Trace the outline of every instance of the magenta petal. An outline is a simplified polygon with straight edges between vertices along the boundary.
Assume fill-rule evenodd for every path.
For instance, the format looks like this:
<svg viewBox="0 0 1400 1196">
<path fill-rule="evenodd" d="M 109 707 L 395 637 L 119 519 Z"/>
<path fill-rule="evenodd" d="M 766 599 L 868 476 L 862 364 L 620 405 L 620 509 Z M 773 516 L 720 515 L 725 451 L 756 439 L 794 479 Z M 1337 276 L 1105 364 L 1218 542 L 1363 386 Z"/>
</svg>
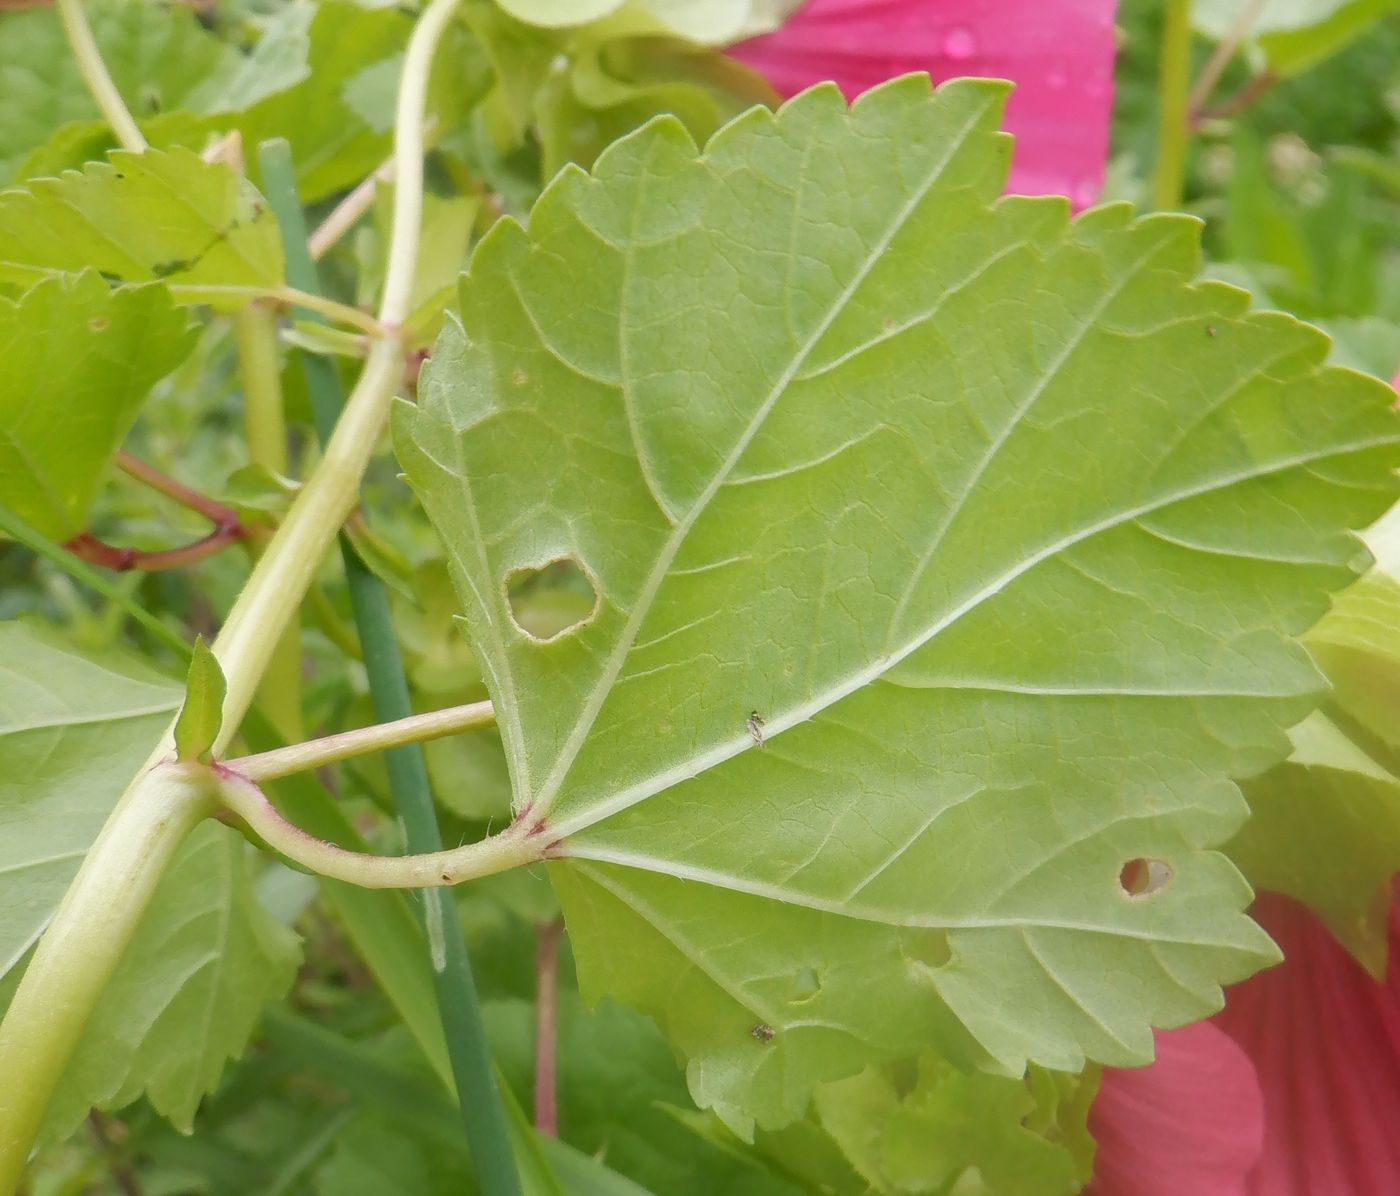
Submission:
<svg viewBox="0 0 1400 1196">
<path fill-rule="evenodd" d="M 1283 948 L 1285 963 L 1230 989 L 1225 1010 L 1215 1021 L 1246 1050 L 1255 1065 L 1264 1099 L 1266 1130 L 1264 1150 L 1247 1190 L 1250 1196 L 1384 1196 L 1400 1192 L 1400 907 L 1392 905 L 1389 935 L 1389 968 L 1386 984 L 1377 983 L 1342 949 L 1312 913 L 1286 898 L 1262 894 L 1251 912 Z"/>
<path fill-rule="evenodd" d="M 1207 1022 L 1155 1034 L 1156 1060 L 1141 1069 L 1106 1069 L 1090 1113 L 1089 1127 L 1098 1144 L 1093 1177 L 1085 1196 L 1247 1196 L 1246 1177 L 1259 1155 L 1264 1132 L 1261 1096 L 1251 1062 L 1229 1036 Z"/>
<path fill-rule="evenodd" d="M 780 30 L 733 46 L 731 53 L 763 74 L 785 97 L 822 80 L 835 80 L 849 99 L 893 75 L 926 70 L 936 82 L 955 76 L 974 75 L 1012 79 L 1017 86 L 1008 103 L 1005 127 L 1017 137 L 1008 190 L 1020 194 L 1065 194 L 1077 208 L 1093 203 L 1102 185 L 1112 90 L 1114 0 L 810 0 Z"/>
</svg>

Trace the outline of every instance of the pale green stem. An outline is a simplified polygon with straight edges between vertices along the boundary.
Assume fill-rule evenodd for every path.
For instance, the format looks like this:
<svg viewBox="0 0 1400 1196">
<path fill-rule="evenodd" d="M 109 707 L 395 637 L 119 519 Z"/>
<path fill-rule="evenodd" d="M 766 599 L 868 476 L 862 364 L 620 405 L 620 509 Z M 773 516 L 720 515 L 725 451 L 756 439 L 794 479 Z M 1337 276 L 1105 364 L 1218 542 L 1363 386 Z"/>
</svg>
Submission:
<svg viewBox="0 0 1400 1196">
<path fill-rule="evenodd" d="M 80 0 L 58 0 L 56 5 L 71 49 L 85 84 L 103 116 L 124 149 L 138 153 L 148 149 L 148 144 L 120 95 L 100 54 Z"/>
<path fill-rule="evenodd" d="M 495 720 L 492 702 L 484 701 L 412 716 L 390 722 L 344 732 L 225 762 L 227 769 L 258 784 L 359 756 L 383 751 L 410 743 L 423 742 L 473 729 L 494 726 Z"/>
<path fill-rule="evenodd" d="M 423 158 L 425 150 L 425 113 L 428 87 L 436 48 L 451 21 L 459 0 L 432 0 L 421 17 L 406 54 L 398 98 L 393 160 L 395 185 L 394 213 L 385 283 L 379 315 L 380 322 L 397 326 L 409 316 L 421 227 Z"/>
<path fill-rule="evenodd" d="M 1163 28 L 1160 45 L 1158 94 L 1158 133 L 1152 191 L 1153 206 L 1160 211 L 1179 208 L 1183 196 L 1186 155 L 1190 132 L 1187 108 L 1187 97 L 1190 81 L 1191 24 L 1190 20 L 1191 0 L 1166 0 Z"/>
<path fill-rule="evenodd" d="M 354 852 L 308 834 L 282 816 L 254 783 L 228 768 L 217 768 L 218 799 L 270 847 L 292 861 L 320 875 L 368 889 L 409 889 L 445 887 L 539 861 L 550 842 L 535 831 L 536 824 L 517 820 L 499 834 L 478 842 L 438 852 L 401 856 L 383 856 Z"/>
<path fill-rule="evenodd" d="M 29 1150 L 51 1098 L 94 1007 L 132 937 L 169 862 L 189 831 L 213 810 L 209 772 L 206 768 L 166 765 L 145 773 L 133 788 L 125 817 L 110 820 L 98 837 L 31 960 L 0 1031 L 0 1193 L 12 1193 L 20 1181 Z"/>
<path fill-rule="evenodd" d="M 26 970 L 0 1030 L 0 1196 L 10 1196 L 19 1180 L 37 1127 L 93 1009 L 174 852 L 187 833 L 211 808 L 181 786 L 171 787 L 149 770 L 171 751 L 169 729 L 115 807 Z M 213 647 L 228 681 L 218 752 L 236 732 L 278 639 L 297 608 L 338 529 L 355 504 L 362 475 L 385 424 L 390 403 L 403 375 L 404 352 L 396 337 L 377 339 L 322 459 L 247 581 Z M 414 30 L 406 61 L 396 125 L 399 172 L 388 275 L 399 299 L 381 309 L 381 322 L 398 323 L 413 281 L 422 193 L 423 104 L 432 57 L 456 0 L 435 0 Z M 97 94 L 93 65 L 101 65 L 76 0 L 59 0 L 87 80 Z M 533 858 L 529 853 L 480 845 L 483 858 L 494 850 L 504 860 Z"/>
<path fill-rule="evenodd" d="M 315 311 L 334 322 L 351 325 L 372 336 L 381 337 L 388 331 L 384 322 L 357 308 L 324 297 L 303 292 L 289 286 L 263 287 L 236 285 L 213 285 L 172 283 L 167 287 L 176 298 L 188 303 L 200 303 L 232 299 L 255 301 L 267 300 Z"/>
<path fill-rule="evenodd" d="M 232 317 L 243 397 L 244 423 L 250 462 L 280 475 L 288 474 L 287 432 L 282 391 L 275 312 L 263 302 L 255 301 L 236 311 Z M 282 633 L 257 690 L 259 707 L 281 736 L 294 743 L 305 735 L 301 704 L 301 653 L 299 621 L 295 611 Z M 254 556 L 261 556 L 267 542 L 266 535 L 249 540 Z"/>
</svg>

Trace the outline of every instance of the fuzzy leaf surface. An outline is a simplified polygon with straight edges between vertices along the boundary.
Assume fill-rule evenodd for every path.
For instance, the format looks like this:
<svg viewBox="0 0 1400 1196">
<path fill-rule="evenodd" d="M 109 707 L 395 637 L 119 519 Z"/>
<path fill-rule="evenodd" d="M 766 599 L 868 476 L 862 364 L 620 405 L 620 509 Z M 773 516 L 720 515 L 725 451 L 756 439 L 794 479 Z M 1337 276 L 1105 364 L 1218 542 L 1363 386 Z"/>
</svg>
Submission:
<svg viewBox="0 0 1400 1196">
<path fill-rule="evenodd" d="M 177 148 L 140 154 L 114 150 L 105 163 L 93 163 L 55 179 L 34 179 L 24 188 L 0 193 L 0 278 L 25 286 L 46 277 L 92 268 L 111 278 L 129 282 L 160 280 L 170 285 L 181 301 L 235 308 L 248 301 L 244 289 L 274 287 L 282 282 L 283 261 L 280 237 L 273 217 L 257 191 L 224 163 L 205 163 L 191 150 Z"/>
<path fill-rule="evenodd" d="M 195 338 L 187 317 L 160 286 L 112 290 L 93 273 L 48 279 L 13 301 L 0 297 L 0 486 L 0 501 L 49 537 L 62 541 L 84 530 L 93 499 L 151 387 L 189 354 Z"/>
<path fill-rule="evenodd" d="M 145 1094 L 152 1106 L 187 1134 L 203 1097 L 215 1089 L 227 1061 L 244 1052 L 266 1003 L 280 999 L 290 987 L 301 955 L 296 936 L 260 906 L 253 892 L 249 864 L 251 850 L 237 831 L 206 821 L 186 840 L 160 885 L 77 1048 L 48 1113 L 44 1133 L 53 1142 L 72 1134 L 92 1106 L 119 1110 Z"/>
<path fill-rule="evenodd" d="M 0 622 L 0 881 L 6 899 L 0 907 L 0 973 L 7 973 L 43 929 L 126 782 L 146 756 L 181 701 L 180 687 L 126 656 L 86 657 L 48 631 L 24 622 Z"/>
<path fill-rule="evenodd" d="M 463 331 L 445 328 L 415 406 L 396 409 L 396 443 L 408 474 L 447 545 L 477 656 L 496 701 L 520 816 L 540 825 L 588 996 L 609 992 L 650 1013 L 686 1059 L 691 1092 L 742 1134 L 800 1117 L 814 1085 L 932 1046 L 951 1061 L 1080 1070 L 1086 1058 L 1128 1065 L 1151 1057 L 1151 1027 L 1186 1023 L 1220 1006 L 1220 988 L 1275 957 L 1267 938 L 1243 915 L 1249 889 L 1217 847 L 1247 812 L 1232 777 L 1262 770 L 1287 754 L 1285 728 L 1309 712 L 1321 679 L 1297 642 L 1364 555 L 1352 534 L 1392 501 L 1399 432 L 1386 387 L 1323 365 L 1326 338 L 1218 283 L 1190 284 L 1199 266 L 1195 221 L 1106 206 L 1069 223 L 1062 200 L 996 199 L 1008 164 L 998 83 L 906 78 L 866 94 L 849 112 L 830 86 L 729 124 L 699 156 L 679 125 L 663 118 L 549 187 L 524 230 L 506 220 L 481 243 L 462 289 Z M 505 592 L 513 575 L 572 557 L 598 593 L 592 617 L 547 641 L 514 625 Z M 1126 863 L 1164 861 L 1170 883 L 1135 898 L 1118 881 Z"/>
</svg>

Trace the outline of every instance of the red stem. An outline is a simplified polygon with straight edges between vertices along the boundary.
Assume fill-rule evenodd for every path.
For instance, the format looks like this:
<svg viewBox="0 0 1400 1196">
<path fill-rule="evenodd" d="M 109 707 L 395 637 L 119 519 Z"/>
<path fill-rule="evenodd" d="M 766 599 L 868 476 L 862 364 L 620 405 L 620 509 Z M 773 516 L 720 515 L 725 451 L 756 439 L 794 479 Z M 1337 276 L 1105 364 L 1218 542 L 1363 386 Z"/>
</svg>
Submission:
<svg viewBox="0 0 1400 1196">
<path fill-rule="evenodd" d="M 537 983 L 536 1004 L 536 1035 L 534 1081 L 534 1122 L 537 1131 L 557 1138 L 558 1128 L 556 1079 L 557 1037 L 557 977 L 558 949 L 563 927 L 561 919 L 537 927 L 538 941 L 536 960 Z"/>
<path fill-rule="evenodd" d="M 65 541 L 64 547 L 79 558 L 91 564 L 117 571 L 141 570 L 156 571 L 180 568 L 211 556 L 247 535 L 247 530 L 234 510 L 185 486 L 124 452 L 118 452 L 116 464 L 130 476 L 178 503 L 210 520 L 215 529 L 200 539 L 179 547 L 161 550 L 144 550 L 112 545 L 86 532 Z"/>
<path fill-rule="evenodd" d="M 1234 93 L 1217 104 L 1189 114 L 1190 125 L 1194 130 L 1207 120 L 1225 119 L 1241 112 L 1280 81 L 1278 76 L 1269 71 L 1264 71 L 1254 76 Z"/>
</svg>

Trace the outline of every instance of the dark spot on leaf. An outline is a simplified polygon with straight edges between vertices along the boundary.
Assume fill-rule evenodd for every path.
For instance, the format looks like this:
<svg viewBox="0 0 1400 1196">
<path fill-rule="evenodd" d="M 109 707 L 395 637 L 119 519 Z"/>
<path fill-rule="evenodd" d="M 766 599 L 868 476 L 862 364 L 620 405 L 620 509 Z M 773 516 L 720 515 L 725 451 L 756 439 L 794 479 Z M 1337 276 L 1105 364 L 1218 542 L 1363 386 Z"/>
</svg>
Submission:
<svg viewBox="0 0 1400 1196">
<path fill-rule="evenodd" d="M 99 333 L 107 329 L 110 322 L 107 317 L 98 316 L 93 318 L 88 321 L 89 330 L 95 333 Z"/>
<path fill-rule="evenodd" d="M 1217 334 L 1217 328 L 1212 324 L 1207 324 L 1205 330 L 1207 336 L 1213 339 Z"/>
<path fill-rule="evenodd" d="M 529 375 L 522 369 L 517 367 L 511 373 L 510 379 L 513 386 L 517 388 L 522 388 L 529 383 Z"/>
<path fill-rule="evenodd" d="M 598 604 L 597 589 L 581 563 L 573 556 L 563 556 L 538 565 L 515 569 L 505 578 L 505 592 L 512 619 L 518 630 L 532 640 L 541 643 L 552 641 L 575 630 L 590 620 L 596 612 Z"/>
<path fill-rule="evenodd" d="M 765 1044 L 770 1044 L 773 1040 L 775 1036 L 775 1032 L 773 1028 L 763 1023 L 755 1023 L 750 1029 L 749 1034 L 755 1039 Z"/>
<path fill-rule="evenodd" d="M 762 749 L 764 742 L 764 737 L 762 729 L 766 722 L 757 710 L 752 710 L 749 714 L 745 725 L 756 746 Z"/>
<path fill-rule="evenodd" d="M 160 279 L 188 270 L 193 263 L 187 259 L 176 259 L 168 261 L 154 263 L 151 268 L 152 277 Z"/>
<path fill-rule="evenodd" d="M 1174 875 L 1169 865 L 1164 861 L 1139 857 L 1127 861 L 1120 870 L 1118 878 L 1119 884 L 1125 894 L 1136 899 L 1150 897 L 1165 887 Z"/>
</svg>

